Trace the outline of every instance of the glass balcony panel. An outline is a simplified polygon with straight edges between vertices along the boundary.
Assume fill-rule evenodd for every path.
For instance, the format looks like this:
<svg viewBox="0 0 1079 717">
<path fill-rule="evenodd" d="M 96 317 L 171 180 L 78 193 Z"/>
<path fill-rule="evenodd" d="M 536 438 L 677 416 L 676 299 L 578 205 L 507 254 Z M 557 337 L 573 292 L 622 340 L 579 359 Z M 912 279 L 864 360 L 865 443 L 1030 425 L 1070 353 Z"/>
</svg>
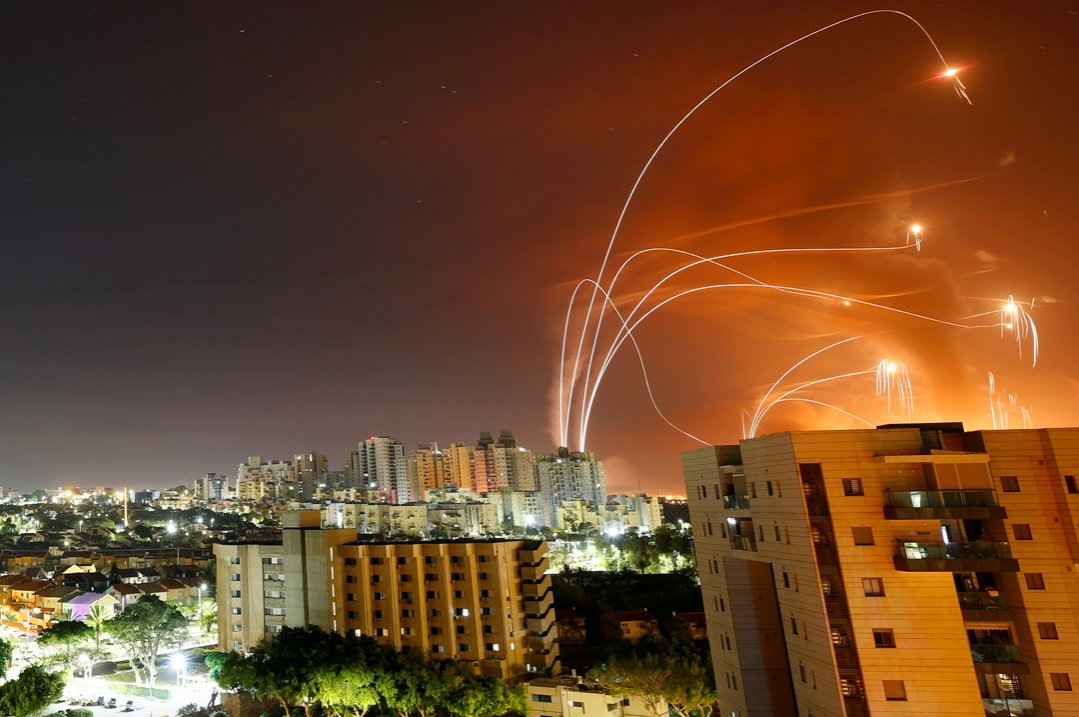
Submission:
<svg viewBox="0 0 1079 717">
<path fill-rule="evenodd" d="M 723 499 L 725 509 L 750 509 L 749 497 L 748 495 L 725 495 Z"/>
<path fill-rule="evenodd" d="M 983 698 L 983 706 L 987 717 L 1035 717 L 1034 709 L 1032 700 L 1022 699 L 999 699 Z"/>
<path fill-rule="evenodd" d="M 1008 610 L 1008 605 L 1004 595 L 998 595 L 994 596 L 987 593 L 975 592 L 969 593 L 958 593 L 958 599 L 962 610 Z"/>
<path fill-rule="evenodd" d="M 1019 652 L 1019 647 L 1014 645 L 972 645 L 970 647 L 972 658 L 975 663 L 1019 663 L 1023 662 Z"/>
<path fill-rule="evenodd" d="M 1012 559 L 1009 543 L 1004 542 L 976 541 L 978 542 L 903 542 L 899 544 L 900 556 L 910 560 L 916 560 L 929 559 L 933 560 L 946 559 L 986 560 L 991 559 Z"/>
<path fill-rule="evenodd" d="M 990 507 L 999 507 L 995 490 L 952 490 L 948 491 L 885 491 L 887 505 L 896 508 L 929 508 Z"/>
</svg>

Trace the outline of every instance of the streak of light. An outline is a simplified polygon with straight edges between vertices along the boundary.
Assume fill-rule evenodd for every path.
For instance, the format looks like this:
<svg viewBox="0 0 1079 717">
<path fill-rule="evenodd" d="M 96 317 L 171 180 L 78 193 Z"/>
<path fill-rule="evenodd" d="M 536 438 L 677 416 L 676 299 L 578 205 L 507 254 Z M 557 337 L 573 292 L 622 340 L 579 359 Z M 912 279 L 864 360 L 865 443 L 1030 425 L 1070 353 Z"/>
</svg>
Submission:
<svg viewBox="0 0 1079 717">
<path fill-rule="evenodd" d="M 867 11 L 850 16 L 820 28 L 804 35 L 759 58 L 730 77 L 701 100 L 676 123 L 654 150 L 634 182 L 620 212 L 604 255 L 587 308 L 576 353 L 569 390 L 570 401 L 574 394 L 584 347 L 596 300 L 613 247 L 629 207 L 643 178 L 657 156 L 676 131 L 703 105 L 732 82 L 758 65 L 789 48 L 830 29 L 854 20 L 878 14 L 894 14 L 913 22 L 928 40 L 946 70 L 950 68 L 929 32 L 913 17 L 900 11 L 884 9 Z M 592 366 L 605 312 L 606 302 L 601 302 L 588 361 L 585 369 L 584 384 L 586 393 L 590 383 Z M 560 389 L 559 394 L 560 409 L 559 414 L 562 423 L 564 393 Z M 564 374 L 564 364 L 560 370 L 560 388 Z M 560 425 L 560 433 L 566 438 L 565 426 Z M 970 103 L 963 87 L 963 97 Z M 962 86 L 956 77 L 955 82 Z"/>
</svg>

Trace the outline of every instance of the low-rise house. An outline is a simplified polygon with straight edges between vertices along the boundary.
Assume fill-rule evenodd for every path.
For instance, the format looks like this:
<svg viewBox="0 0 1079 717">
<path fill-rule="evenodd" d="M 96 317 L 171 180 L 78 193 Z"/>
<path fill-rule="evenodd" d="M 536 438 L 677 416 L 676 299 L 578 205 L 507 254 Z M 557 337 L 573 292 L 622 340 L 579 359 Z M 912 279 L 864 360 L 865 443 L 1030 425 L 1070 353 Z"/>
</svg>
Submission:
<svg viewBox="0 0 1079 717">
<path fill-rule="evenodd" d="M 603 632 L 609 641 L 616 642 L 624 639 L 635 643 L 647 634 L 659 632 L 657 618 L 647 611 L 643 610 L 612 612 L 602 616 Z"/>
<path fill-rule="evenodd" d="M 128 604 L 133 604 L 144 594 L 137 586 L 123 583 L 118 583 L 108 588 L 107 593 L 112 595 L 119 603 L 121 610 L 125 609 Z"/>
<path fill-rule="evenodd" d="M 707 638 L 707 628 L 705 612 L 690 612 L 688 613 L 675 613 L 673 617 L 671 628 L 673 633 L 682 637 L 686 637 L 694 639 Z"/>
<path fill-rule="evenodd" d="M 158 581 L 156 584 L 165 590 L 165 595 L 161 599 L 181 605 L 187 605 L 191 604 L 188 587 L 182 581 L 166 578 Z M 142 586 L 144 589 L 155 583 L 151 583 Z"/>
<path fill-rule="evenodd" d="M 579 678 L 568 676 L 534 679 L 526 683 L 530 717 L 617 717 L 653 717 L 653 713 L 637 698 L 620 698 L 612 696 L 601 690 L 583 683 Z M 657 713 L 666 715 L 668 711 L 666 704 L 660 704 Z"/>
<path fill-rule="evenodd" d="M 82 593 L 76 596 L 70 597 L 62 603 L 62 610 L 73 620 L 84 620 L 97 607 L 105 608 L 110 615 L 119 610 L 119 600 L 111 594 L 103 593 Z"/>
<path fill-rule="evenodd" d="M 21 605 L 40 606 L 35 596 L 36 593 L 43 588 L 52 586 L 52 583 L 40 580 L 28 580 L 12 587 L 11 593 L 14 603 Z"/>
<path fill-rule="evenodd" d="M 52 614 L 58 614 L 62 612 L 62 607 L 64 599 L 82 593 L 77 588 L 49 583 L 34 593 L 34 605 L 41 608 L 46 612 Z"/>
<path fill-rule="evenodd" d="M 556 620 L 559 642 L 564 645 L 582 645 L 587 643 L 586 626 L 586 618 L 574 609 L 558 609 L 556 613 Z"/>
</svg>

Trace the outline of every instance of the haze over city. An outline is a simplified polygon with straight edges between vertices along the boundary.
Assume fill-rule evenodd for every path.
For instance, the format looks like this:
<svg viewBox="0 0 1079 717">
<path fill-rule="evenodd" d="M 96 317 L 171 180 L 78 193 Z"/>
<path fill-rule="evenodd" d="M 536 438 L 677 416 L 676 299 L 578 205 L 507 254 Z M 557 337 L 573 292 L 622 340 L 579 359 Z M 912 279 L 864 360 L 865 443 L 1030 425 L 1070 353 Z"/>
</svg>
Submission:
<svg viewBox="0 0 1079 717">
<path fill-rule="evenodd" d="M 3 242 L 2 485 L 26 491 L 55 485 L 169 487 L 209 472 L 232 474 L 249 455 L 282 458 L 317 449 L 338 465 L 369 435 L 391 435 L 406 444 L 474 442 L 480 430 L 512 429 L 526 448 L 549 453 L 558 445 L 557 377 L 566 307 L 576 280 L 595 276 L 624 201 L 644 163 L 674 124 L 719 84 L 767 52 L 842 17 L 872 8 L 860 3 L 773 3 L 758 8 L 699 2 L 450 6 L 325 4 L 317 14 L 296 3 L 106 6 L 26 4 L 5 8 L 0 87 L 10 109 L 0 117 L 0 238 Z M 916 16 L 960 73 L 972 104 L 957 95 L 923 34 L 897 16 L 868 17 L 807 41 L 745 74 L 683 125 L 653 164 L 627 214 L 613 257 L 657 245 L 708 255 L 774 248 L 900 245 L 913 224 L 924 228 L 921 251 L 853 258 L 746 259 L 737 268 L 782 284 L 804 286 L 952 320 L 1000 308 L 1010 295 L 1030 311 L 1042 342 L 1038 359 L 996 330 L 969 332 L 757 292 L 717 293 L 671 304 L 636 331 L 657 403 L 672 421 L 709 443 L 731 443 L 770 385 L 797 360 L 848 335 L 874 334 L 850 353 L 823 356 L 803 380 L 870 368 L 884 357 L 909 368 L 917 420 L 964 421 L 968 428 L 992 428 L 987 373 L 1037 427 L 1076 424 L 1075 209 L 1076 13 L 1065 4 L 902 2 L 896 8 Z M 683 492 L 678 452 L 700 445 L 664 424 L 649 402 L 634 354 L 619 352 L 596 396 L 587 447 L 604 461 L 610 491 Z M 815 395 L 876 424 L 904 420 L 875 397 L 871 379 Z M 785 405 L 771 412 L 759 432 L 858 425 L 824 406 Z M 680 286 L 717 280 L 702 274 L 680 278 Z M 650 259 L 645 278 L 669 269 Z"/>
</svg>

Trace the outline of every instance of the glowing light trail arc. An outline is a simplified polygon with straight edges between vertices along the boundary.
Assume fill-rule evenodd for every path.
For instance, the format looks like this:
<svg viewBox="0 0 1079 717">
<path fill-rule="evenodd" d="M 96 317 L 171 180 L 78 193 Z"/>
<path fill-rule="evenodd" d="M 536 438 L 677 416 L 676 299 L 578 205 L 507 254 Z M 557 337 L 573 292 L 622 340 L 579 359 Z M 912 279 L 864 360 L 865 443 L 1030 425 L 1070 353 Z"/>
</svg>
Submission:
<svg viewBox="0 0 1079 717">
<path fill-rule="evenodd" d="M 629 207 L 643 178 L 658 155 L 668 141 L 695 112 L 729 84 L 768 59 L 808 39 L 833 28 L 858 19 L 879 14 L 894 14 L 911 21 L 923 33 L 944 66 L 944 72 L 951 74 L 957 86 L 956 91 L 970 103 L 966 89 L 946 61 L 931 35 L 914 17 L 898 10 L 880 9 L 856 14 L 825 26 L 804 35 L 763 56 L 730 77 L 701 100 L 675 124 L 652 153 L 634 182 L 619 215 L 606 249 L 587 308 L 578 343 L 570 383 L 568 400 L 565 393 L 565 345 L 560 359 L 559 388 L 559 410 L 560 432 L 563 444 L 568 443 L 568 413 L 564 404 L 572 402 L 580 369 L 581 359 L 598 292 L 615 242 Z M 601 302 L 600 309 L 584 377 L 585 396 L 590 382 L 592 365 L 602 325 L 606 302 Z"/>
</svg>

